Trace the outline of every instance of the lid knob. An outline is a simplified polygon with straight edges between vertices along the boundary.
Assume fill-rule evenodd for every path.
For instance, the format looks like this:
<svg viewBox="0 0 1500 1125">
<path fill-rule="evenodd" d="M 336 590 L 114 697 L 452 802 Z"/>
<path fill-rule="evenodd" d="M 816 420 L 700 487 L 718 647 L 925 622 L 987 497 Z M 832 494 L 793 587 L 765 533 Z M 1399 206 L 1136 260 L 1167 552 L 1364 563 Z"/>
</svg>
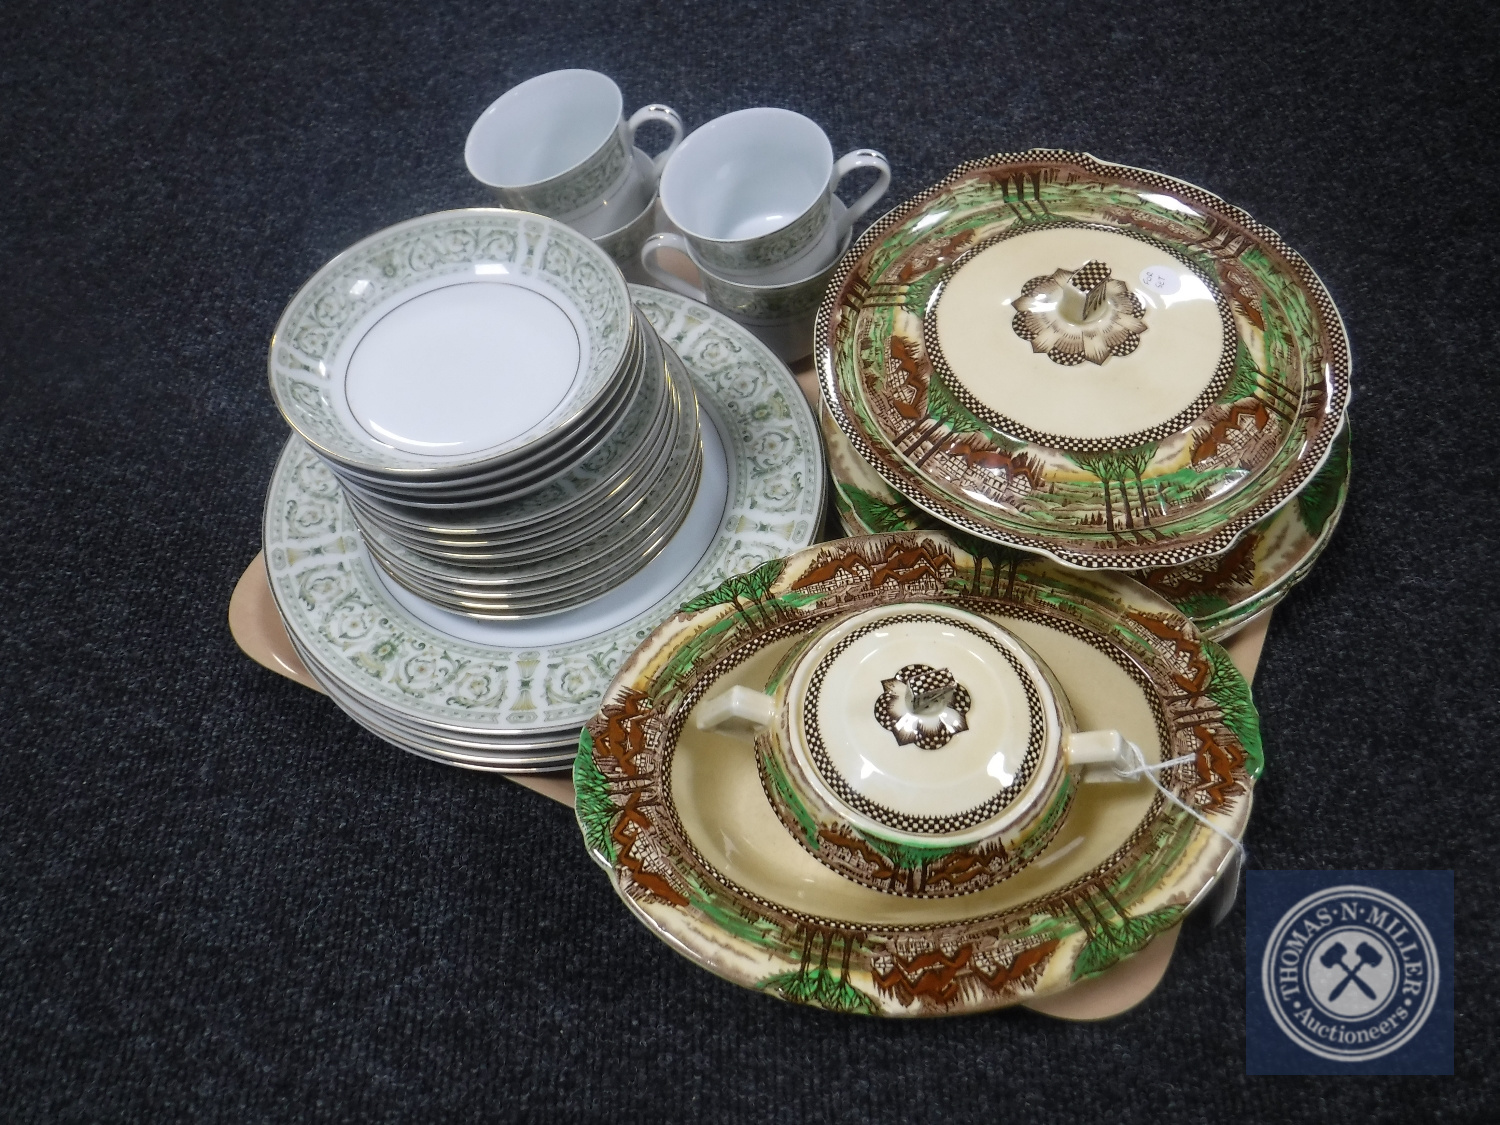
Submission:
<svg viewBox="0 0 1500 1125">
<path fill-rule="evenodd" d="M 1016 334 L 1029 342 L 1034 352 L 1045 353 L 1053 362 L 1063 366 L 1075 366 L 1084 362 L 1103 365 L 1113 356 L 1128 355 L 1138 347 L 1140 335 L 1146 331 L 1144 306 L 1124 282 L 1111 276 L 1111 266 L 1093 258 L 1074 270 L 1060 269 L 1028 280 L 1013 305 L 1017 311 L 1011 325 Z"/>
<path fill-rule="evenodd" d="M 893 677 L 881 681 L 882 692 L 875 701 L 875 718 L 902 745 L 914 744 L 925 750 L 936 750 L 948 743 L 955 734 L 968 729 L 967 714 L 972 702 L 970 694 L 947 669 L 938 669 L 922 664 L 909 664 L 900 669 Z"/>
</svg>

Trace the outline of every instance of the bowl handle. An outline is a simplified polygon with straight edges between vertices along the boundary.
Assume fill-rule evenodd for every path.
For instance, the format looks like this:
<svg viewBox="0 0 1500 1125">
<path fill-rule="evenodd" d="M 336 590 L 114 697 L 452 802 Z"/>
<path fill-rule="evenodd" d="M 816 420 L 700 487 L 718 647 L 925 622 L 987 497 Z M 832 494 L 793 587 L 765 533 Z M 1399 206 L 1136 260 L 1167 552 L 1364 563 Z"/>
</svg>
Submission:
<svg viewBox="0 0 1500 1125">
<path fill-rule="evenodd" d="M 709 698 L 698 706 L 695 723 L 699 730 L 712 730 L 724 728 L 757 731 L 769 728 L 775 720 L 775 701 L 767 694 L 739 685 L 735 685 Z"/>
<path fill-rule="evenodd" d="M 1065 738 L 1063 749 L 1069 767 L 1082 767 L 1082 780 L 1086 782 L 1122 782 L 1136 780 L 1134 775 L 1127 776 L 1125 772 L 1135 766 L 1140 751 L 1117 730 L 1097 730 L 1082 732 L 1073 732 Z"/>
</svg>

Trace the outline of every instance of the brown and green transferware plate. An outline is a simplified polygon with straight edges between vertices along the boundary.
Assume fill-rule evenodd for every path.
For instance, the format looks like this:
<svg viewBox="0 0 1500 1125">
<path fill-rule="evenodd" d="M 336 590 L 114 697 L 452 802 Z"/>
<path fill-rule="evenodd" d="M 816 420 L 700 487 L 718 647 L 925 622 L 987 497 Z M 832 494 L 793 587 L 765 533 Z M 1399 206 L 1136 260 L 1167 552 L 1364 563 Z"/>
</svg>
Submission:
<svg viewBox="0 0 1500 1125">
<path fill-rule="evenodd" d="M 1228 551 L 1178 566 L 1142 571 L 1135 574 L 1192 619 L 1203 635 L 1221 641 L 1279 602 L 1307 575 L 1329 541 L 1339 521 L 1348 492 L 1351 467 L 1349 425 L 1347 416 L 1325 463 L 1295 497 L 1242 534 Z M 847 534 L 864 534 L 925 529 L 943 531 L 942 523 L 895 491 L 856 452 L 824 408 L 820 414 L 839 517 Z M 978 554 L 1007 549 L 968 537 L 967 543 Z"/>
<path fill-rule="evenodd" d="M 1329 456 L 1349 395 L 1349 350 L 1341 319 L 1316 273 L 1274 232 L 1224 200 L 1183 181 L 1069 152 L 1039 149 L 972 161 L 867 229 L 844 258 L 818 316 L 816 356 L 824 400 L 837 424 L 863 459 L 904 499 L 951 526 L 993 541 L 1044 553 L 1076 567 L 1131 570 L 1173 567 L 1222 552 L 1297 492 Z"/>
<path fill-rule="evenodd" d="M 919 600 L 957 605 L 993 619 L 1027 643 L 1053 671 L 1083 727 L 1119 730 L 1153 760 L 1192 759 L 1161 774 L 1165 786 L 1232 838 L 1243 834 L 1262 761 L 1258 722 L 1248 686 L 1224 652 L 1149 588 L 1121 574 L 1080 572 L 1020 551 L 976 558 L 944 534 L 916 532 L 851 538 L 804 549 L 695 598 L 652 634 L 623 666 L 582 738 L 574 775 L 579 819 L 589 850 L 635 915 L 676 950 L 727 980 L 788 1000 L 853 1013 L 894 1016 L 955 1014 L 1007 1006 L 1061 991 L 1132 956 L 1196 905 L 1234 856 L 1229 841 L 1165 798 L 1146 781 L 1084 787 L 1050 845 L 1015 876 L 971 895 L 921 900 L 885 894 L 842 877 L 814 859 L 784 827 L 766 797 L 748 736 L 696 729 L 693 709 L 706 697 L 736 684 L 764 691 L 798 643 L 829 618 L 868 606 Z M 931 856 L 898 852 L 868 856 L 873 864 L 932 866 Z M 926 869 L 927 880 L 956 874 Z"/>
</svg>

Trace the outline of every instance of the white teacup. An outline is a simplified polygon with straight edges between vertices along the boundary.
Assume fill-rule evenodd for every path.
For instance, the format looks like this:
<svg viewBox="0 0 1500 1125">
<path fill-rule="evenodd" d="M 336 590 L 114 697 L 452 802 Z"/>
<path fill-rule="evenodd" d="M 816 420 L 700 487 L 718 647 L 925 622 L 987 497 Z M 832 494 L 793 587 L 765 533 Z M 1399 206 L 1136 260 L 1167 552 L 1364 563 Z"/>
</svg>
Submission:
<svg viewBox="0 0 1500 1125">
<path fill-rule="evenodd" d="M 767 285 L 805 278 L 832 262 L 853 223 L 886 193 L 890 179 L 889 164 L 879 152 L 860 148 L 836 160 L 824 130 L 799 113 L 777 108 L 752 108 L 723 115 L 695 130 L 668 160 L 661 177 L 660 195 L 664 213 L 692 245 L 694 259 L 721 277 Z M 837 185 L 850 171 L 869 166 L 878 170 L 877 182 L 836 217 L 833 206 Z"/>
<path fill-rule="evenodd" d="M 847 223 L 843 223 L 844 233 L 830 261 L 810 275 L 775 284 L 753 284 L 719 275 L 701 262 L 688 238 L 672 233 L 656 233 L 645 239 L 639 253 L 639 264 L 655 283 L 714 308 L 747 327 L 784 362 L 796 362 L 812 352 L 814 320 L 830 279 L 851 238 Z M 657 257 L 664 248 L 678 251 L 696 267 L 699 281 L 697 285 L 666 268 Z M 834 199 L 835 217 L 842 219 L 843 203 Z"/>
<path fill-rule="evenodd" d="M 548 72 L 513 87 L 488 107 L 471 128 L 464 152 L 470 174 L 487 186 L 504 206 L 536 212 L 559 220 L 592 237 L 611 232 L 641 214 L 653 196 L 661 169 L 682 140 L 684 129 L 680 116 L 666 105 L 646 105 L 625 121 L 621 91 L 610 78 L 594 71 L 577 69 Z M 673 140 L 644 171 L 634 158 L 634 134 L 649 119 L 664 122 L 673 130 Z"/>
<path fill-rule="evenodd" d="M 656 230 L 657 208 L 657 197 L 654 191 L 647 203 L 638 215 L 628 218 L 616 229 L 594 236 L 593 241 L 608 253 L 620 268 L 630 283 L 653 284 L 651 277 L 645 272 L 641 260 L 641 250 L 645 241 Z M 635 159 L 645 175 L 650 173 L 651 158 L 639 149 L 635 149 Z"/>
</svg>

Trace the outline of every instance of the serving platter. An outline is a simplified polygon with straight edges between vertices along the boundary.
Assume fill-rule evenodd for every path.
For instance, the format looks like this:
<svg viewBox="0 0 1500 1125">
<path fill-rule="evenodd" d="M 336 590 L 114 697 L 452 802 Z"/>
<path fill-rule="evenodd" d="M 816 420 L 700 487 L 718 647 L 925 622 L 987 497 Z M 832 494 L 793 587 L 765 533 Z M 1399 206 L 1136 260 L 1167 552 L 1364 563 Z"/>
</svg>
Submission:
<svg viewBox="0 0 1500 1125">
<path fill-rule="evenodd" d="M 588 848 L 635 915 L 677 950 L 721 977 L 784 999 L 845 1012 L 895 1016 L 951 1014 L 1000 1007 L 1047 996 L 1109 969 L 1182 920 L 1235 858 L 1261 763 L 1258 723 L 1247 685 L 1225 653 L 1150 589 L 1124 576 L 1078 573 L 1048 560 L 1001 550 L 972 556 L 944 535 L 918 532 L 838 541 L 805 550 L 699 596 L 661 626 L 619 671 L 584 736 L 574 775 L 579 820 Z M 693 717 L 700 699 L 736 685 L 764 691 L 802 635 L 833 613 L 918 598 L 956 605 L 992 618 L 1031 646 L 1056 674 L 1085 727 L 1118 729 L 1154 762 L 1184 757 L 1159 777 L 1181 806 L 1144 781 L 1084 788 L 1049 848 L 1004 883 L 959 898 L 915 900 L 880 893 L 841 877 L 814 860 L 782 826 L 764 794 L 751 741 L 720 731 L 699 731 Z M 999 595 L 987 596 L 997 570 L 1002 576 Z"/>
<path fill-rule="evenodd" d="M 825 403 L 855 450 L 901 497 L 953 527 L 1081 567 L 1131 570 L 1173 566 L 1227 550 L 1240 535 L 1292 497 L 1327 458 L 1349 395 L 1349 351 L 1341 320 L 1317 275 L 1275 232 L 1212 194 L 1177 179 L 1065 151 L 1040 149 L 972 161 L 865 230 L 846 257 L 818 314 L 816 359 Z"/>
</svg>

